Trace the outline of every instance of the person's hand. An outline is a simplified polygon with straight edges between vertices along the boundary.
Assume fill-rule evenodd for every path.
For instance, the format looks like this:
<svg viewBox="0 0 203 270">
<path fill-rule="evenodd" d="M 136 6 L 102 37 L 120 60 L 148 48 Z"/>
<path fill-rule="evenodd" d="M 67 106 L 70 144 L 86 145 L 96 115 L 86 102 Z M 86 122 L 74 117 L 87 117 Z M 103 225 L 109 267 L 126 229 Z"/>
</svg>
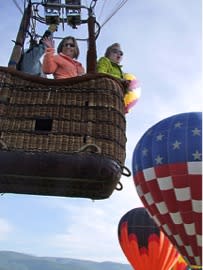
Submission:
<svg viewBox="0 0 203 270">
<path fill-rule="evenodd" d="M 42 43 L 48 48 L 54 48 L 55 47 L 55 43 L 52 37 L 45 37 L 42 39 Z"/>
</svg>

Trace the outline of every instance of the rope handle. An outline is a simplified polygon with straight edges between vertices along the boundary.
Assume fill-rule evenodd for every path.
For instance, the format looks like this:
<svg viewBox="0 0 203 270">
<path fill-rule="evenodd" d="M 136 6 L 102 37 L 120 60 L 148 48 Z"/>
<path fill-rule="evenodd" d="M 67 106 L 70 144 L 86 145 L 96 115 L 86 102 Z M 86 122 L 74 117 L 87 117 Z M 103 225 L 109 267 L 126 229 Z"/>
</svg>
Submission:
<svg viewBox="0 0 203 270">
<path fill-rule="evenodd" d="M 121 174 L 125 176 L 130 177 L 131 176 L 131 172 L 130 169 L 129 169 L 125 166 L 120 165 L 121 170 Z M 125 171 L 126 171 L 126 172 L 125 173 Z"/>
<path fill-rule="evenodd" d="M 121 191 L 123 188 L 123 186 L 121 182 L 119 181 L 117 184 L 116 188 L 114 188 L 118 191 Z"/>
<path fill-rule="evenodd" d="M 88 151 L 96 153 L 101 153 L 101 148 L 95 144 L 87 144 L 83 146 L 76 152 L 83 152 Z"/>
<path fill-rule="evenodd" d="M 128 177 L 131 176 L 131 172 L 126 166 L 120 165 L 121 173 L 123 175 Z M 121 191 L 123 188 L 123 186 L 121 182 L 119 181 L 117 184 L 116 188 L 115 188 L 117 191 Z"/>
<path fill-rule="evenodd" d="M 8 149 L 8 147 L 5 142 L 1 139 L 0 140 L 0 149 L 2 145 L 2 149 Z"/>
</svg>

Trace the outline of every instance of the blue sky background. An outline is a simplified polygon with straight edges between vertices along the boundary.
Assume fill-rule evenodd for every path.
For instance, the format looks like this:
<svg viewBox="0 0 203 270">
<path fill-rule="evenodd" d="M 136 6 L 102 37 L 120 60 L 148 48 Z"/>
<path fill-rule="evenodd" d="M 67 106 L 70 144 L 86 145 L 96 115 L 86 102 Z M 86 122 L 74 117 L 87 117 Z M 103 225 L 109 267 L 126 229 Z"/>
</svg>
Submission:
<svg viewBox="0 0 203 270">
<path fill-rule="evenodd" d="M 126 116 L 127 124 L 127 150 L 126 166 L 131 169 L 132 154 L 136 144 L 145 131 L 160 120 L 178 113 L 202 110 L 202 57 L 201 53 L 202 41 L 202 13 L 201 0 L 141 0 L 129 0 L 122 8 L 102 29 L 97 42 L 97 53 L 98 57 L 102 56 L 109 45 L 115 42 L 119 42 L 124 52 L 123 65 L 123 71 L 135 74 L 139 80 L 142 88 L 142 94 L 139 101 L 130 113 Z M 121 217 L 132 208 L 143 206 L 136 192 L 132 178 L 123 177 L 121 181 L 124 185 L 122 192 L 115 191 L 109 199 L 98 201 L 93 201 L 88 199 L 32 196 L 5 194 L 0 197 L 0 250 L 11 250 L 41 256 L 53 256 L 95 260 L 96 261 L 112 261 L 128 263 L 119 245 L 117 237 L 117 227 Z M 21 14 L 11 0 L 0 2 L 0 14 L 1 22 L 0 27 L 1 43 L 0 66 L 7 66 L 12 50 L 13 44 L 11 40 L 15 40 L 21 18 Z M 64 33 L 60 27 L 57 34 L 63 36 L 71 34 L 77 37 L 86 36 L 85 29 L 72 30 L 67 26 Z M 105 6 L 100 22 L 108 16 L 119 1 L 111 0 Z M 79 60 L 86 66 L 86 43 L 80 43 L 81 53 Z M 98 0 L 98 15 L 102 10 L 103 0 Z M 41 35 L 47 26 L 38 27 Z M 16 1 L 23 7 L 23 0 Z"/>
</svg>

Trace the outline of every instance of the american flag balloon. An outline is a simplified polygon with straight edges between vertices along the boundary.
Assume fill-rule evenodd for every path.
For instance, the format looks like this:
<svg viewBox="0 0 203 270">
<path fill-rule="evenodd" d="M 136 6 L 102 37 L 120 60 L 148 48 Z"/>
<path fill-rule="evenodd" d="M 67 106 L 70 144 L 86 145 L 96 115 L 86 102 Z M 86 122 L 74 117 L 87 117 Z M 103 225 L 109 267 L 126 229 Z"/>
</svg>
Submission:
<svg viewBox="0 0 203 270">
<path fill-rule="evenodd" d="M 158 226 L 168 237 L 184 258 L 191 268 L 200 269 L 202 264 L 202 114 L 199 112 L 191 112 L 174 115 L 159 122 L 146 131 L 139 141 L 134 150 L 132 165 L 134 181 L 138 195 Z"/>
</svg>

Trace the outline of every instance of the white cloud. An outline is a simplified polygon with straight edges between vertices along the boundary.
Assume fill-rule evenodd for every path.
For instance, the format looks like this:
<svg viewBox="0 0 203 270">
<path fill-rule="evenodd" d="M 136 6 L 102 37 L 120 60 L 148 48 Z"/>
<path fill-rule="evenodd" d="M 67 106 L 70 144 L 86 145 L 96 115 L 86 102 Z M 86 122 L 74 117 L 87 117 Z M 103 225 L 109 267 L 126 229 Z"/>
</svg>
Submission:
<svg viewBox="0 0 203 270">
<path fill-rule="evenodd" d="M 113 211 L 109 211 L 108 207 L 99 207 L 95 205 L 88 206 L 84 207 L 73 207 L 67 214 L 67 229 L 63 232 L 51 236 L 47 241 L 49 242 L 49 246 L 51 246 L 56 250 L 60 250 L 60 255 L 61 253 L 66 257 L 95 260 L 101 261 L 106 260 L 110 260 L 121 261 L 126 262 L 119 245 L 117 235 L 117 228 L 119 220 L 114 218 L 119 214 L 116 213 L 115 206 Z M 71 223 L 68 222 L 68 217 L 71 216 Z M 120 259 L 118 254 L 120 253 Z"/>
<path fill-rule="evenodd" d="M 40 240 L 40 246 L 47 255 L 57 256 L 104 261 L 104 260 L 117 261 L 127 263 L 127 261 L 119 245 L 117 233 L 118 224 L 121 218 L 126 212 L 135 207 L 142 206 L 135 189 L 132 178 L 123 177 L 121 180 L 123 184 L 123 191 L 115 191 L 109 199 L 94 202 L 90 200 L 82 199 L 55 198 L 49 202 L 45 200 L 45 204 L 49 203 L 49 208 L 53 208 L 54 212 L 61 213 L 64 218 L 63 228 L 61 228 L 57 225 L 56 232 L 50 232 L 42 237 Z M 49 245 L 49 251 L 46 251 L 45 245 Z M 54 222 L 57 224 L 57 220 Z"/>
<path fill-rule="evenodd" d="M 6 219 L 0 218 L 0 241 L 3 240 L 5 240 L 7 236 L 11 233 L 13 229 L 12 226 Z"/>
</svg>

